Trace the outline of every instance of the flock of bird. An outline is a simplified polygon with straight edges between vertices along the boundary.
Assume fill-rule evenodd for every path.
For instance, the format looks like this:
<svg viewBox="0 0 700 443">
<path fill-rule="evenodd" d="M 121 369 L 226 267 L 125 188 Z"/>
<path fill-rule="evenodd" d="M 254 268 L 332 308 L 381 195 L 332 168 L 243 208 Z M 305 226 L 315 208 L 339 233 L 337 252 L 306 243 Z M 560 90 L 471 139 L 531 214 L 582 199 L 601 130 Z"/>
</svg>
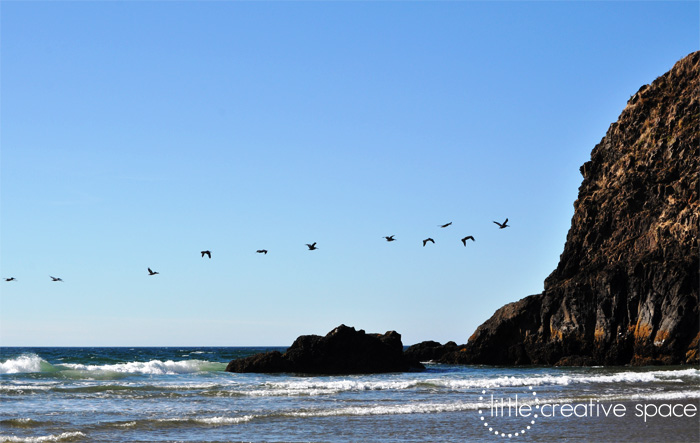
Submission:
<svg viewBox="0 0 700 443">
<path fill-rule="evenodd" d="M 492 221 L 502 229 L 509 227 L 508 223 L 508 219 L 507 217 L 503 223 Z M 462 244 L 466 247 L 468 240 L 475 241 L 473 236 L 469 235 L 461 239 Z M 207 257 L 211 260 L 211 251 L 205 250 L 201 252 L 202 258 Z M 382 237 L 388 242 L 396 241 L 395 235 L 391 235 Z M 316 242 L 306 245 L 309 251 L 317 250 Z M 427 238 L 422 241 L 424 248 L 428 242 L 435 244 L 434 238 Z M 149 277 L 150 276 L 159 274 L 159 272 L 153 271 L 149 266 L 147 269 Z M 61 278 L 50 276 L 53 282 L 64 282 Z M 267 254 L 269 250 L 263 249 L 259 249 L 255 253 Z M 6 282 L 18 281 L 15 277 L 4 278 Z M 453 224 L 451 222 L 438 226 L 441 228 L 446 228 Z"/>
</svg>

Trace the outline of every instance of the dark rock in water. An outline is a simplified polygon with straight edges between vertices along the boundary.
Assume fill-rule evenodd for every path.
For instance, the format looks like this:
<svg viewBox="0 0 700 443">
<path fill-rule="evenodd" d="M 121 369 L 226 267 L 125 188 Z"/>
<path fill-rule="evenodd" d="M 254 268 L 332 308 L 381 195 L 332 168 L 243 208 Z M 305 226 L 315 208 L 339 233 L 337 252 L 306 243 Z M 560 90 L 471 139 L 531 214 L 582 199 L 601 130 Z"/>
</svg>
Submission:
<svg viewBox="0 0 700 443">
<path fill-rule="evenodd" d="M 342 325 L 329 332 L 326 336 L 308 335 L 298 337 L 285 353 L 274 351 L 232 361 L 227 365 L 226 372 L 250 372 L 269 373 L 284 372 L 314 374 L 355 374 L 418 371 L 426 368 L 416 360 L 412 360 L 404 356 L 400 333 L 390 331 L 384 334 L 367 334 L 362 330 L 357 331 L 353 328 Z"/>
<path fill-rule="evenodd" d="M 411 346 L 404 351 L 404 355 L 413 360 L 423 362 L 438 362 L 447 354 L 459 352 L 460 348 L 455 342 L 451 341 L 443 345 L 434 341 L 425 341 Z"/>
<path fill-rule="evenodd" d="M 612 124 L 581 170 L 583 177 L 570 230 L 558 266 L 546 280 L 544 292 L 504 306 L 474 332 L 466 346 L 467 352 L 450 354 L 450 362 L 490 364 L 607 364 L 697 364 L 700 335 L 698 296 L 698 224 L 699 220 L 698 177 L 700 150 L 700 52 L 695 52 L 681 60 L 668 72 L 633 95 L 616 123 Z"/>
</svg>

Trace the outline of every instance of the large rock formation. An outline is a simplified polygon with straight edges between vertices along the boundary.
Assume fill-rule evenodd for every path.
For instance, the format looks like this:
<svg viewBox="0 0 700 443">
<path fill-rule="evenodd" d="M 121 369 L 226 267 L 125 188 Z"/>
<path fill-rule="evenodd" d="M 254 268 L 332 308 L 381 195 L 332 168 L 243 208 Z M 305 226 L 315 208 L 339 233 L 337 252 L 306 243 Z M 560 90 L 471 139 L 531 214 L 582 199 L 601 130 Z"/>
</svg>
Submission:
<svg viewBox="0 0 700 443">
<path fill-rule="evenodd" d="M 544 292 L 504 306 L 474 332 L 463 352 L 453 352 L 442 358 L 444 362 L 498 364 L 663 364 L 698 363 L 699 320 L 698 299 L 698 191 L 700 115 L 700 51 L 681 59 L 669 72 L 633 94 L 616 123 L 611 125 L 602 141 L 593 149 L 590 160 L 580 168 L 583 178 L 567 240 L 558 266 L 546 280 Z"/>
<path fill-rule="evenodd" d="M 341 325 L 323 337 L 315 335 L 299 336 L 285 353 L 274 351 L 231 361 L 227 366 L 226 372 L 249 372 L 270 373 L 283 372 L 313 374 L 355 374 L 416 371 L 426 369 L 418 362 L 405 357 L 400 334 L 394 331 L 390 331 L 383 334 L 366 334 L 364 330 L 357 331 L 353 328 Z"/>
</svg>

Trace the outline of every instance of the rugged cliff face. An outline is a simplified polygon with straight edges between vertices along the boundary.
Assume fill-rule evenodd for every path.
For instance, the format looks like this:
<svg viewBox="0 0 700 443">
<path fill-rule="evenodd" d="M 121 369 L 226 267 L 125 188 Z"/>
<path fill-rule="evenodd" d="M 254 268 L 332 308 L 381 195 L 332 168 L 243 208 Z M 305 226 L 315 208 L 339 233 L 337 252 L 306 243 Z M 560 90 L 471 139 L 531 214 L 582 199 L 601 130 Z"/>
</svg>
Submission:
<svg viewBox="0 0 700 443">
<path fill-rule="evenodd" d="M 572 222 L 558 267 L 546 280 L 544 292 L 502 307 L 472 335 L 463 351 L 449 353 L 442 361 L 465 363 L 506 364 L 659 364 L 698 363 L 699 327 L 698 290 L 699 255 L 698 232 L 698 180 L 700 152 L 700 51 L 680 60 L 669 72 L 642 88 L 630 98 L 618 121 L 612 125 L 580 170 L 583 176 Z"/>
</svg>

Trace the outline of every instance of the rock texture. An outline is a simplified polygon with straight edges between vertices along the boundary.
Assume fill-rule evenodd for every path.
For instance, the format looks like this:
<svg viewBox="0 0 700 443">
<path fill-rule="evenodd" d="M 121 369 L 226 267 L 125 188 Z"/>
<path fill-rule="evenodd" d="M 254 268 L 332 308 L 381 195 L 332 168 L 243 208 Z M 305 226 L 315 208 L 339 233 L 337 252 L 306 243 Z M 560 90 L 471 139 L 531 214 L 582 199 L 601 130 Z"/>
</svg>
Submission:
<svg viewBox="0 0 700 443">
<path fill-rule="evenodd" d="M 610 126 L 604 138 L 592 151 L 591 159 L 580 168 L 583 178 L 566 243 L 558 266 L 546 280 L 544 292 L 504 306 L 476 330 L 467 343 L 465 352 L 447 353 L 441 360 L 455 363 L 577 365 L 661 364 L 698 363 L 699 327 L 698 282 L 698 184 L 700 135 L 700 52 L 695 52 L 678 62 L 669 72 L 642 88 L 630 98 L 618 121 Z"/>
<path fill-rule="evenodd" d="M 383 334 L 366 334 L 364 330 L 355 331 L 355 328 L 340 325 L 323 337 L 315 335 L 299 336 L 285 353 L 274 351 L 231 361 L 227 366 L 226 372 L 248 372 L 271 373 L 283 372 L 313 374 L 354 374 L 396 372 L 417 371 L 425 369 L 418 361 L 405 358 L 400 334 L 394 331 L 390 331 Z"/>
</svg>

